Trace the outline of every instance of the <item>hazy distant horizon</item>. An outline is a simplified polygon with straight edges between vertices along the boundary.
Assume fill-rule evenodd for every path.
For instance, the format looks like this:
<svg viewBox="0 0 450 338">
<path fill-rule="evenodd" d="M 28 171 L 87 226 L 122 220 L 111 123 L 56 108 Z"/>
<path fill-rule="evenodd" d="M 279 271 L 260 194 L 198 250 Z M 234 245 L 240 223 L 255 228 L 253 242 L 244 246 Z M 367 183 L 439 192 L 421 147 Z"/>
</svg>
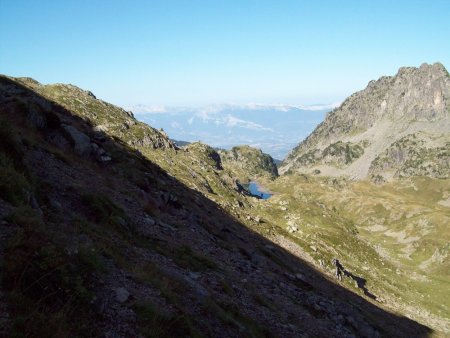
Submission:
<svg viewBox="0 0 450 338">
<path fill-rule="evenodd" d="M 170 138 L 180 141 L 193 142 L 200 141 L 214 147 L 226 149 L 239 145 L 249 145 L 260 149 L 274 158 L 281 160 L 322 121 L 327 113 L 338 104 L 322 105 L 298 105 L 274 104 L 270 105 L 256 104 L 237 105 L 233 104 L 219 104 L 200 107 L 175 107 L 138 105 L 131 108 L 136 118 L 158 129 L 163 128 Z"/>
</svg>

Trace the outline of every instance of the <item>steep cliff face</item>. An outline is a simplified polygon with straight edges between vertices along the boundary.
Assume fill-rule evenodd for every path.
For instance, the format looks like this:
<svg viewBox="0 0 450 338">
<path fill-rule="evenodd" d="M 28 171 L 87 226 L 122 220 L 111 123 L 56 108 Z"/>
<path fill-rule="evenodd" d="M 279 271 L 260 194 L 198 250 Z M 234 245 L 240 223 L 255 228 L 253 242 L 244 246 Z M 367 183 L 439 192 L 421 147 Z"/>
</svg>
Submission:
<svg viewBox="0 0 450 338">
<path fill-rule="evenodd" d="M 293 172 L 319 173 L 332 176 L 348 176 L 355 179 L 363 179 L 368 177 L 383 175 L 382 179 L 388 179 L 399 176 L 427 175 L 435 177 L 448 177 L 450 170 L 448 159 L 441 159 L 446 156 L 440 151 L 450 140 L 450 76 L 442 64 L 436 63 L 432 65 L 424 64 L 418 68 L 408 67 L 401 68 L 394 77 L 383 77 L 376 81 L 371 81 L 365 89 L 352 95 L 338 108 L 329 113 L 324 122 L 319 125 L 312 134 L 295 148 L 283 163 L 280 169 L 280 173 Z M 426 153 L 428 148 L 442 155 L 433 159 L 429 156 L 425 159 L 417 158 L 418 153 Z M 393 146 L 406 156 L 400 160 L 391 159 L 395 152 L 390 150 Z M 417 142 L 413 145 L 407 142 L 398 142 L 405 138 L 415 137 Z M 384 163 L 388 163 L 389 171 L 385 176 L 380 168 L 384 167 Z M 404 170 L 404 163 L 413 161 L 419 166 L 409 165 L 408 170 Z M 426 171 L 421 167 L 424 162 L 433 168 Z M 413 152 L 415 157 L 409 157 Z"/>
</svg>

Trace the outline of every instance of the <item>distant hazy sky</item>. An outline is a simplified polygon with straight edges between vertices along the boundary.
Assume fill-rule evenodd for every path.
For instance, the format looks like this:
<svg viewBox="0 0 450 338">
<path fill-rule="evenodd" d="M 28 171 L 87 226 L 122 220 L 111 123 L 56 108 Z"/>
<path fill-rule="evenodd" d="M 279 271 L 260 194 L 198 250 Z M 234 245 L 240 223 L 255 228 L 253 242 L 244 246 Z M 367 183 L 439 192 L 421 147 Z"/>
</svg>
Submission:
<svg viewBox="0 0 450 338">
<path fill-rule="evenodd" d="M 137 104 L 162 105 L 204 105 L 214 103 L 284 103 L 297 104 L 330 103 L 339 101 L 356 90 L 363 89 L 369 80 L 395 73 L 400 66 L 418 66 L 423 62 L 441 61 L 446 67 L 450 67 L 450 0 L 361 0 L 357 1 L 219 0 L 104 1 L 86 0 L 0 0 L 0 73 L 15 76 L 30 76 L 44 83 L 62 82 L 71 83 L 92 91 L 100 98 L 125 106 Z"/>
</svg>

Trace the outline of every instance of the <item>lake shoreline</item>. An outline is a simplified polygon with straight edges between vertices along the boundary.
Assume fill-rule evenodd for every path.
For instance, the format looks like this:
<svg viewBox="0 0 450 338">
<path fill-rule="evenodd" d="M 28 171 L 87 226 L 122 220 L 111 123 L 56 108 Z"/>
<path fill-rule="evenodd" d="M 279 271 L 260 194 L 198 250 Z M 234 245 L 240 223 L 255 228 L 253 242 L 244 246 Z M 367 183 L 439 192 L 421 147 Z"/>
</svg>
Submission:
<svg viewBox="0 0 450 338">
<path fill-rule="evenodd" d="M 272 197 L 274 195 L 268 189 L 264 187 L 259 183 L 256 181 L 252 180 L 247 183 L 242 185 L 253 195 L 262 199 L 268 199 Z"/>
</svg>

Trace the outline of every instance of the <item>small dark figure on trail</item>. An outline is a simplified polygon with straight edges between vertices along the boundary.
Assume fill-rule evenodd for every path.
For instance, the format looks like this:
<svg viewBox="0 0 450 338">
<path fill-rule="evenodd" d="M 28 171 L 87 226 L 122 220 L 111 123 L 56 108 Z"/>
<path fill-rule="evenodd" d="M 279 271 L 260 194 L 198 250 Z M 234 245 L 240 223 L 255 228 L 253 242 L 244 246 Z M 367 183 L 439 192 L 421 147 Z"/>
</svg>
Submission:
<svg viewBox="0 0 450 338">
<path fill-rule="evenodd" d="M 342 281 L 343 277 L 343 275 L 350 278 L 355 281 L 356 285 L 356 287 L 362 290 L 363 290 L 364 294 L 369 297 L 376 300 L 377 299 L 375 295 L 369 292 L 369 291 L 366 286 L 366 281 L 365 279 L 354 274 L 345 269 L 338 259 L 334 258 L 333 257 L 332 263 L 335 267 L 336 268 L 335 273 L 336 278 L 340 281 Z"/>
<path fill-rule="evenodd" d="M 341 263 L 340 263 L 338 259 L 334 258 L 332 261 L 332 262 L 336 269 L 335 274 L 338 279 L 338 280 L 342 281 L 342 274 L 345 273 L 345 270 Z"/>
</svg>

